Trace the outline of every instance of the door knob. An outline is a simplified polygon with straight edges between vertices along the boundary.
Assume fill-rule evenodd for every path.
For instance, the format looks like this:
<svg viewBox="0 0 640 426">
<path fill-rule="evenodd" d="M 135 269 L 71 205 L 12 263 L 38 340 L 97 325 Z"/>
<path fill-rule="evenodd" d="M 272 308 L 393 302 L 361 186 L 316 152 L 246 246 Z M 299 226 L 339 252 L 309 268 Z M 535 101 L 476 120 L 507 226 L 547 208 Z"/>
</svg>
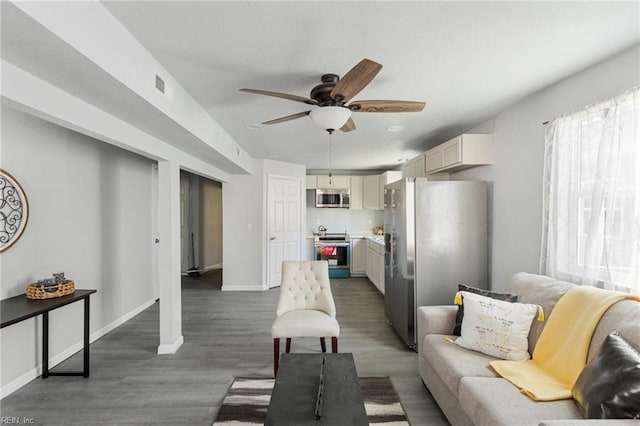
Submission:
<svg viewBox="0 0 640 426">
<path fill-rule="evenodd" d="M 272 237 L 274 236 L 270 237 L 270 240 L 275 240 L 276 238 L 277 237 Z"/>
</svg>

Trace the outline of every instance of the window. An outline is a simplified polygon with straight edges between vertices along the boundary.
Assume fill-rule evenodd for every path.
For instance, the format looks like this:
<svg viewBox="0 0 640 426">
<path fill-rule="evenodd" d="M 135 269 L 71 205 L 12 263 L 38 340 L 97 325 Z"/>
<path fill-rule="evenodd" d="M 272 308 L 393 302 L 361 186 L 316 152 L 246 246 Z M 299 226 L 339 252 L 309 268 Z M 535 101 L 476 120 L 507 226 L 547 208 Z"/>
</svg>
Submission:
<svg viewBox="0 0 640 426">
<path fill-rule="evenodd" d="M 582 284 L 597 286 L 640 294 L 640 86 L 615 98 L 559 118 L 550 123 L 545 139 L 543 238 L 541 254 L 541 273 Z"/>
</svg>

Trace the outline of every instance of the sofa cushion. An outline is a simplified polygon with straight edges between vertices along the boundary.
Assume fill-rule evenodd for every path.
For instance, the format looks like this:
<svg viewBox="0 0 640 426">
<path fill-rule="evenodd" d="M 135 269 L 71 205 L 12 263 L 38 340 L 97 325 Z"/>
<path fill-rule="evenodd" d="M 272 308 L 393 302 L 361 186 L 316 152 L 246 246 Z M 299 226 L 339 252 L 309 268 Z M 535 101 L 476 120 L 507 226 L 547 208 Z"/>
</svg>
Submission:
<svg viewBox="0 0 640 426">
<path fill-rule="evenodd" d="M 578 406 L 585 417 L 599 419 L 640 419 L 640 353 L 614 331 L 606 338 L 597 355 L 585 367 L 578 378 L 572 390 L 573 396 Z"/>
<path fill-rule="evenodd" d="M 545 318 L 549 318 L 550 313 L 557 302 L 567 291 L 576 285 L 567 282 L 544 276 L 526 273 L 517 273 L 509 280 L 509 291 L 518 296 L 518 302 L 532 304 L 540 305 L 543 310 Z M 531 327 L 528 338 L 529 353 L 532 353 L 546 323 L 546 321 L 534 321 Z"/>
<path fill-rule="evenodd" d="M 458 284 L 458 291 L 460 292 L 464 291 L 477 294 L 488 297 L 509 302 L 517 302 L 517 296 L 512 294 L 495 292 L 489 290 L 473 287 L 467 286 L 463 284 Z M 456 321 L 453 332 L 454 335 L 459 336 L 461 335 L 461 329 L 464 316 L 464 301 L 463 298 L 461 302 L 458 306 L 458 309 L 456 315 Z"/>
<path fill-rule="evenodd" d="M 536 426 L 544 420 L 583 419 L 582 415 L 572 399 L 547 402 L 542 403 L 532 400 L 523 394 L 514 386 L 506 380 L 501 378 L 465 377 L 460 380 L 458 397 L 460 405 L 469 418 L 473 419 L 476 426 L 510 426 L 514 425 L 523 426 Z"/>
<path fill-rule="evenodd" d="M 611 332 L 616 331 L 628 342 L 635 348 L 640 348 L 640 328 L 637 321 L 640 317 L 640 303 L 632 300 L 622 300 L 609 308 L 600 320 L 592 338 L 589 350 L 588 360 L 590 361 L 595 355 L 605 339 Z"/>
<path fill-rule="evenodd" d="M 456 340 L 456 344 L 465 348 L 473 350 L 504 359 L 518 361 L 530 359 L 528 351 L 528 336 L 532 321 L 538 313 L 539 307 L 536 305 L 502 301 L 463 291 L 461 293 L 466 305 L 466 314 L 463 320 L 461 337 Z"/>
<path fill-rule="evenodd" d="M 462 377 L 498 377 L 489 366 L 490 361 L 496 360 L 496 358 L 477 352 L 465 349 L 444 339 L 454 337 L 452 336 L 431 334 L 424 337 L 423 345 L 424 351 L 419 355 L 425 358 L 440 377 L 442 381 L 453 395 L 458 395 L 458 388 L 459 382 Z"/>
</svg>

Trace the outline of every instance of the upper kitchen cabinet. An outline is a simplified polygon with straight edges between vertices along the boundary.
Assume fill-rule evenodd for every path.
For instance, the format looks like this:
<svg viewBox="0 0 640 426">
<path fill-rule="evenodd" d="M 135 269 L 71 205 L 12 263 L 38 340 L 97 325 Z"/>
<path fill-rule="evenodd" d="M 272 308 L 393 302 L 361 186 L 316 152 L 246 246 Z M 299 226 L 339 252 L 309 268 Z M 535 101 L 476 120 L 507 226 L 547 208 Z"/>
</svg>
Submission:
<svg viewBox="0 0 640 426">
<path fill-rule="evenodd" d="M 363 176 L 363 205 L 364 209 L 376 210 L 380 210 L 384 209 L 384 186 L 389 183 L 396 181 L 402 178 L 402 171 L 388 171 L 380 175 Z"/>
<path fill-rule="evenodd" d="M 333 175 L 330 179 L 328 175 L 317 175 L 316 178 L 316 188 L 323 189 L 327 189 L 331 188 L 336 189 L 350 189 L 350 176 L 338 175 Z"/>
<path fill-rule="evenodd" d="M 493 147 L 491 134 L 464 134 L 457 137 L 435 147 L 425 153 L 426 159 L 426 174 L 445 172 L 453 172 L 480 165 L 493 164 Z"/>
<path fill-rule="evenodd" d="M 307 175 L 306 178 L 306 189 L 316 189 L 317 187 L 317 176 L 313 175 Z"/>
<path fill-rule="evenodd" d="M 363 176 L 351 176 L 350 183 L 350 209 L 355 210 L 359 210 L 363 209 Z"/>
<path fill-rule="evenodd" d="M 413 177 L 425 177 L 426 173 L 426 154 L 421 155 L 408 161 L 403 165 L 402 170 L 402 178 Z"/>
</svg>

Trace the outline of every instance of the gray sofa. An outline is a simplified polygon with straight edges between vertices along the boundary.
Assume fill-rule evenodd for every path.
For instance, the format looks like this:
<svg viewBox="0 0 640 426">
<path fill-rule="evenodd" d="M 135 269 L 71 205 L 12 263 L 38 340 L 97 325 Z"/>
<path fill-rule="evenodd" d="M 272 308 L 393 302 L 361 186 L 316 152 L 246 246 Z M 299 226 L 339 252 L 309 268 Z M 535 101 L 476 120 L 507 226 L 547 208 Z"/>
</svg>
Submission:
<svg viewBox="0 0 640 426">
<path fill-rule="evenodd" d="M 520 393 L 518 389 L 504 379 L 497 376 L 488 364 L 496 358 L 466 349 L 446 341 L 445 337 L 451 335 L 455 322 L 457 306 L 437 306 L 419 307 L 417 312 L 418 328 L 418 358 L 420 376 L 452 425 L 520 426 L 593 424 L 640 424 L 639 420 L 585 420 L 573 400 L 566 400 L 547 402 L 537 402 Z M 636 348 L 640 347 L 640 302 L 625 300 L 614 304 L 604 315 L 596 328 L 589 350 L 589 359 L 593 357 L 607 335 L 613 331 L 617 331 Z M 573 284 L 544 276 L 517 272 L 510 280 L 508 292 L 518 295 L 518 302 L 542 305 L 546 318 L 558 300 Z M 533 350 L 546 322 L 534 321 L 529 336 L 529 352 Z"/>
</svg>

